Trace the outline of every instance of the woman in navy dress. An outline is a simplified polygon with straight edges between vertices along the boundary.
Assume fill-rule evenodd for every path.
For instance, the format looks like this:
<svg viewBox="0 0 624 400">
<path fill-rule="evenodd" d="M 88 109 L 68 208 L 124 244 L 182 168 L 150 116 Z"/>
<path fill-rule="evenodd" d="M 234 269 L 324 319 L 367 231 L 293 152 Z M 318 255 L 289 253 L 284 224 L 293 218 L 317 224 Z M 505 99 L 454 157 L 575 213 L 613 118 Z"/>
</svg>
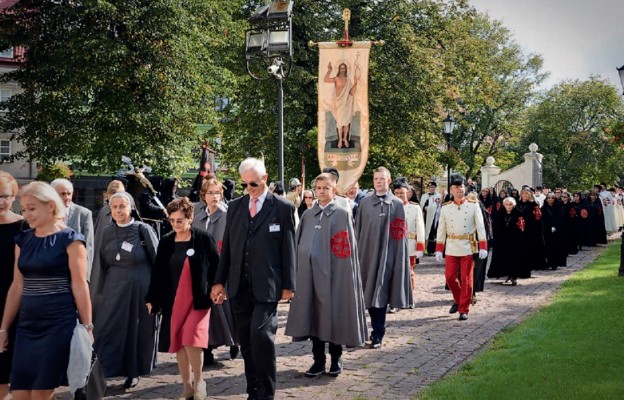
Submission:
<svg viewBox="0 0 624 400">
<path fill-rule="evenodd" d="M 15 254 L 17 261 L 13 282 L 9 291 L 0 330 L 0 350 L 4 351 L 7 345 L 6 330 L 11 326 L 19 311 L 11 377 L 11 388 L 14 400 L 39 399 L 51 399 L 55 388 L 67 383 L 67 372 L 72 334 L 79 317 L 88 331 L 92 331 L 91 306 L 86 276 L 87 257 L 84 237 L 61 223 L 65 216 L 66 210 L 59 196 L 51 186 L 43 182 L 33 182 L 24 187 L 20 198 L 23 214 L 32 229 L 19 233 L 15 239 L 16 245 Z"/>
</svg>

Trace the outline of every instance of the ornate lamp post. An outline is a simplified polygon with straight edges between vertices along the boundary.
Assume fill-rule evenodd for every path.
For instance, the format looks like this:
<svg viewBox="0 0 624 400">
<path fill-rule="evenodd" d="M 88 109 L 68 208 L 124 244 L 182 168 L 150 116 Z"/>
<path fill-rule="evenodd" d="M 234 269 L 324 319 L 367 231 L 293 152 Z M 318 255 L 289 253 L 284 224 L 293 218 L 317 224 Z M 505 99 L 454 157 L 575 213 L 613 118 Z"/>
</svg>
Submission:
<svg viewBox="0 0 624 400">
<path fill-rule="evenodd" d="M 621 235 L 622 239 L 621 248 L 620 265 L 618 273 L 619 276 L 624 276 L 624 230 Z M 624 90 L 624 64 L 621 68 L 616 68 L 618 72 L 622 87 L 623 87 Z"/>
<path fill-rule="evenodd" d="M 445 138 L 446 138 L 447 150 L 448 153 L 450 158 L 451 141 L 451 137 L 455 126 L 455 120 L 451 116 L 449 112 L 443 122 Z M 451 168 L 450 163 L 447 163 L 447 189 L 449 195 L 450 193 L 450 178 Z"/>
<path fill-rule="evenodd" d="M 259 8 L 253 13 L 249 19 L 250 28 L 246 33 L 245 57 L 246 61 L 246 70 L 251 77 L 257 80 L 266 80 L 272 77 L 276 78 L 278 82 L 278 96 L 279 102 L 278 106 L 279 162 L 279 179 L 284 188 L 284 137 L 283 114 L 284 107 L 283 100 L 283 79 L 287 77 L 291 71 L 293 50 L 292 45 L 292 18 L 293 0 L 273 0 L 272 3 Z"/>
</svg>

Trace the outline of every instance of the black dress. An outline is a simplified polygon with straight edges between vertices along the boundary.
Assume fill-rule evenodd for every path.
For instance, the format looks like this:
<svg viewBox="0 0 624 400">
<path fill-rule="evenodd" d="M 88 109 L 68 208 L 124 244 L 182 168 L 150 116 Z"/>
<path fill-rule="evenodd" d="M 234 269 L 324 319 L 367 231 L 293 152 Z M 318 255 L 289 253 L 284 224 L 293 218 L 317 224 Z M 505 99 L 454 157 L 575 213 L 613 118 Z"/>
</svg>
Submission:
<svg viewBox="0 0 624 400">
<path fill-rule="evenodd" d="M 28 223 L 24 220 L 14 222 L 5 224 L 0 224 L 0 253 L 3 257 L 0 257 L 0 321 L 2 320 L 7 294 L 13 280 L 14 270 L 14 264 L 15 244 L 14 237 L 22 231 L 29 228 Z M 2 353 L 0 353 L 0 384 L 8 384 L 11 370 L 13 347 L 15 336 L 16 320 L 9 330 L 9 343 L 7 349 Z"/>
<path fill-rule="evenodd" d="M 568 255 L 573 255 L 578 254 L 579 249 L 578 236 L 578 221 L 580 217 L 577 214 L 575 206 L 571 201 L 562 205 L 563 208 L 566 230 L 567 251 Z"/>
<path fill-rule="evenodd" d="M 541 209 L 542 211 L 542 222 L 547 264 L 547 267 L 554 269 L 558 267 L 567 265 L 567 245 L 565 233 L 565 222 L 562 207 L 556 202 L 552 205 L 544 204 Z"/>
<path fill-rule="evenodd" d="M 494 245 L 491 264 L 487 274 L 488 278 L 498 278 L 502 277 L 517 278 L 527 278 L 531 276 L 528 254 L 524 247 L 526 242 L 523 237 L 525 233 L 526 225 L 524 219 L 518 210 L 515 208 L 509 213 L 500 213 L 493 227 Z"/>
<path fill-rule="evenodd" d="M 582 200 L 578 203 L 575 203 L 576 214 L 579 216 L 577 227 L 577 236 L 580 246 L 593 247 L 597 245 L 596 241 L 594 225 L 595 224 L 594 220 L 593 211 L 586 200 Z"/>
<path fill-rule="evenodd" d="M 605 224 L 605 220 L 602 203 L 598 197 L 596 200 L 589 202 L 590 208 L 594 223 L 593 223 L 595 239 L 597 244 L 608 244 Z"/>
<path fill-rule="evenodd" d="M 524 247 L 528 257 L 527 261 L 529 266 L 533 270 L 541 270 L 546 268 L 546 258 L 544 246 L 544 240 L 542 230 L 542 214 L 539 205 L 533 201 L 526 202 L 520 201 L 517 204 L 517 208 L 525 222 L 525 229 L 523 237 Z"/>
</svg>

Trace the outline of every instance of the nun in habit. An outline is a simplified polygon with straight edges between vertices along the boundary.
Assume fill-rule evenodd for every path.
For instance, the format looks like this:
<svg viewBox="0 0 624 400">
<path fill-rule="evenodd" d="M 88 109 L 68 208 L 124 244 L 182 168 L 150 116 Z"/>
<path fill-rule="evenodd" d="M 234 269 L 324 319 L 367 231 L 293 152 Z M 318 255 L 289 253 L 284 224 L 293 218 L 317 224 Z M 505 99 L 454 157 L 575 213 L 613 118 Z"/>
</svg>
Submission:
<svg viewBox="0 0 624 400">
<path fill-rule="evenodd" d="M 135 220 L 131 213 L 134 203 L 128 193 L 118 192 L 111 196 L 110 201 L 111 213 L 115 223 L 104 228 L 100 249 L 98 255 L 101 269 L 93 297 L 95 350 L 99 357 L 102 368 L 106 377 L 126 376 L 124 388 L 128 389 L 137 385 L 140 376 L 150 374 L 156 362 L 156 352 L 158 332 L 155 317 L 147 312 L 145 297 L 149 288 L 158 242 L 155 232 L 149 225 Z"/>
</svg>

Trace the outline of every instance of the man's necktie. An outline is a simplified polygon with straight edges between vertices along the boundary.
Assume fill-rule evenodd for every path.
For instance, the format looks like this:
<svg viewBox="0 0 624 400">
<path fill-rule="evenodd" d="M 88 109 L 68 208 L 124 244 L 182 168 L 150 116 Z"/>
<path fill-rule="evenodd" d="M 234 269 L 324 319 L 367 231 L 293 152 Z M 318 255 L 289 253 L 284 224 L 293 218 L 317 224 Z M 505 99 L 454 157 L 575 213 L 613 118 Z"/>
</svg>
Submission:
<svg viewBox="0 0 624 400">
<path fill-rule="evenodd" d="M 258 198 L 252 198 L 251 201 L 250 214 L 251 218 L 255 217 L 257 210 L 256 205 L 258 201 Z"/>
</svg>

